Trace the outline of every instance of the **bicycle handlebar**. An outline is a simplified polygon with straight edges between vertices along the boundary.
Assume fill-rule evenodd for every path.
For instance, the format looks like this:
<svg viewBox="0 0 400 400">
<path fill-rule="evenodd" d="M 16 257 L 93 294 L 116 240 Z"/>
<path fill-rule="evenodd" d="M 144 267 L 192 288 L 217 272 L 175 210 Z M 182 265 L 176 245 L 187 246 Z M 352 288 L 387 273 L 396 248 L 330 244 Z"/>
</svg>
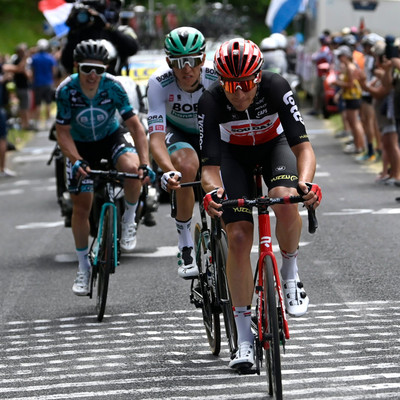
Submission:
<svg viewBox="0 0 400 400">
<path fill-rule="evenodd" d="M 176 191 L 174 190 L 172 190 L 170 194 L 171 215 L 172 218 L 175 218 L 177 213 L 176 198 Z M 201 185 L 201 181 L 193 181 L 195 182 L 190 182 L 180 183 L 180 186 L 183 187 L 193 187 Z"/>
<path fill-rule="evenodd" d="M 248 207 L 256 207 L 260 209 L 277 204 L 288 204 L 301 203 L 305 201 L 301 196 L 287 196 L 283 197 L 277 198 L 264 197 L 260 197 L 252 200 L 243 198 L 242 199 L 228 200 L 221 200 L 222 208 L 247 206 Z M 318 226 L 318 222 L 316 216 L 315 209 L 311 209 L 307 208 L 308 214 L 308 230 L 310 234 L 314 234 Z"/>
<path fill-rule="evenodd" d="M 125 178 L 136 179 L 141 179 L 138 174 L 134 174 L 125 172 L 120 172 L 116 170 L 90 170 L 92 171 L 88 172 L 88 177 L 93 176 L 91 177 L 97 176 L 101 178 L 106 180 L 115 182 L 119 180 L 121 180 Z M 76 194 L 80 193 L 82 182 L 85 178 L 81 175 L 78 179 L 77 186 L 76 185 L 77 189 L 73 192 Z M 145 174 L 144 173 L 143 178 L 147 175 Z"/>
<path fill-rule="evenodd" d="M 129 173 L 125 172 L 120 172 L 116 170 L 92 170 L 87 174 L 90 176 L 98 176 L 102 178 L 112 180 L 116 180 L 125 178 L 134 179 L 141 179 L 138 174 Z M 143 178 L 147 175 L 143 174 Z"/>
</svg>

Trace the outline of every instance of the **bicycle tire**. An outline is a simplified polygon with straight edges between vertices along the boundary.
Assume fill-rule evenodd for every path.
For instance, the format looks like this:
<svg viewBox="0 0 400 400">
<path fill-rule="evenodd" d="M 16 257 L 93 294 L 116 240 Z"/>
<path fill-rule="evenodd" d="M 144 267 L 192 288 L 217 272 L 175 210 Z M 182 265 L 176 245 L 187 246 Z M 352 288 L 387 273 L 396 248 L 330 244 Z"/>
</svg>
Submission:
<svg viewBox="0 0 400 400">
<path fill-rule="evenodd" d="M 225 231 L 221 230 L 221 237 L 217 242 L 215 248 L 216 251 L 215 260 L 217 272 L 218 288 L 218 297 L 220 301 L 223 315 L 226 335 L 231 358 L 233 359 L 237 350 L 237 333 L 232 304 L 226 273 L 226 267 L 228 248 L 227 240 Z"/>
<path fill-rule="evenodd" d="M 99 245 L 98 262 L 97 292 L 96 304 L 97 320 L 101 322 L 104 316 L 106 306 L 108 291 L 109 279 L 110 271 L 112 270 L 114 262 L 114 207 L 107 207 L 104 216 L 102 237 Z"/>
<path fill-rule="evenodd" d="M 263 263 L 263 276 L 264 286 L 263 290 L 264 310 L 264 320 L 267 324 L 264 323 L 263 341 L 266 340 L 264 347 L 265 351 L 267 376 L 269 385 L 269 394 L 274 396 L 275 399 L 280 400 L 282 399 L 282 376 L 281 369 L 280 346 L 280 335 L 278 318 L 277 299 L 277 294 L 274 276 L 274 272 L 273 263 L 270 256 L 265 256 Z M 267 325 L 268 329 L 264 329 Z"/>
<path fill-rule="evenodd" d="M 203 321 L 209 345 L 213 355 L 219 355 L 221 346 L 221 341 L 220 320 L 218 308 L 216 305 L 216 299 L 213 287 L 208 284 L 208 280 L 206 267 L 208 248 L 200 224 L 197 223 L 195 227 L 194 236 L 196 248 L 196 260 L 199 270 L 199 279 L 200 290 L 202 294 L 202 307 L 201 305 Z"/>
</svg>

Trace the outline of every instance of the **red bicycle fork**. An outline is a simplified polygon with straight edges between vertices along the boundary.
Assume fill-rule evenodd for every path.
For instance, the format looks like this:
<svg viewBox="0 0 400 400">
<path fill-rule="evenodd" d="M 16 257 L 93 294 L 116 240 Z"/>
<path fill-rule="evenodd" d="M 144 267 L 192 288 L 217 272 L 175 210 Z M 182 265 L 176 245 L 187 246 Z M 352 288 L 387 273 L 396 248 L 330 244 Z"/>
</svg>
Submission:
<svg viewBox="0 0 400 400">
<path fill-rule="evenodd" d="M 259 338 L 263 338 L 263 320 L 262 322 L 263 314 L 262 310 L 263 298 L 264 278 L 263 271 L 264 259 L 268 256 L 272 260 L 275 280 L 275 284 L 277 289 L 281 313 L 282 314 L 283 328 L 284 335 L 286 339 L 290 338 L 287 318 L 283 300 L 283 296 L 281 286 L 278 268 L 275 256 L 274 257 L 272 246 L 272 239 L 269 210 L 259 210 L 258 218 L 259 228 L 259 248 L 258 271 L 258 279 L 256 291 L 258 298 L 258 330 Z M 264 326 L 268 328 L 268 322 L 267 315 L 264 315 Z M 268 348 L 269 343 L 268 341 L 264 344 L 264 348 Z M 266 308 L 267 304 L 264 304 L 264 308 Z"/>
</svg>

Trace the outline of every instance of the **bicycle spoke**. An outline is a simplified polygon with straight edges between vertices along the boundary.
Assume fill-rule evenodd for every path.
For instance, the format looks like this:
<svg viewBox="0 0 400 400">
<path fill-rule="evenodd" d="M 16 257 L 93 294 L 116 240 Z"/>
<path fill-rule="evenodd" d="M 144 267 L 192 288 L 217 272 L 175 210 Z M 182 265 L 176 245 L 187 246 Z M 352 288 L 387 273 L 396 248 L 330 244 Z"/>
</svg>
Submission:
<svg viewBox="0 0 400 400">
<path fill-rule="evenodd" d="M 207 248 L 200 225 L 196 223 L 194 236 L 197 249 L 196 259 L 199 270 L 199 285 L 198 289 L 201 294 L 202 298 L 201 306 L 202 310 L 203 320 L 210 348 L 213 355 L 218 355 L 220 351 L 221 340 L 220 331 L 220 320 L 219 316 L 218 305 L 216 305 L 215 294 L 213 290 L 213 286 L 209 285 L 207 273 L 207 263 L 208 261 Z"/>
<path fill-rule="evenodd" d="M 97 289 L 97 297 L 96 308 L 98 321 L 101 322 L 104 316 L 107 298 L 110 271 L 113 267 L 114 261 L 114 234 L 113 230 L 114 212 L 114 207 L 108 207 L 104 215 L 103 230 L 99 249 L 98 266 Z"/>
<path fill-rule="evenodd" d="M 279 400 L 282 399 L 282 386 L 281 369 L 280 346 L 280 335 L 278 319 L 277 300 L 276 301 L 277 294 L 275 284 L 272 259 L 268 256 L 265 256 L 263 264 L 263 278 L 264 282 L 263 295 L 263 316 L 264 326 L 263 337 L 266 359 L 266 366 L 270 395 L 274 395 L 275 398 Z"/>
<path fill-rule="evenodd" d="M 231 358 L 234 357 L 237 350 L 237 334 L 232 305 L 226 273 L 226 265 L 228 248 L 227 243 L 226 235 L 223 230 L 221 233 L 221 238 L 216 245 L 215 264 L 216 264 L 218 284 L 218 295 L 224 318 L 225 329 Z"/>
</svg>

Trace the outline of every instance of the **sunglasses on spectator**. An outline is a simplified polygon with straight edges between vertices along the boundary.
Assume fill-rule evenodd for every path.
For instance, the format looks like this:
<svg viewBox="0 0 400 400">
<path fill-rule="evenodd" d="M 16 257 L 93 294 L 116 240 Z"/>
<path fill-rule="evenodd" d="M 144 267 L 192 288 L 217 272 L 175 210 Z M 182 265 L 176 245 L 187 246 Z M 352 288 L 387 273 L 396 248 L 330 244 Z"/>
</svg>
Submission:
<svg viewBox="0 0 400 400">
<path fill-rule="evenodd" d="M 181 69 L 183 69 L 187 63 L 191 68 L 192 68 L 196 67 L 202 64 L 203 60 L 203 55 L 198 55 L 200 56 L 190 56 L 175 58 L 168 57 L 169 62 L 171 66 L 171 67 Z"/>
<path fill-rule="evenodd" d="M 94 71 L 96 75 L 102 75 L 106 70 L 106 66 L 104 65 L 88 63 L 80 63 L 79 66 L 79 71 L 83 73 L 84 74 L 88 75 L 92 72 Z"/>
<path fill-rule="evenodd" d="M 226 92 L 233 94 L 239 89 L 240 89 L 244 92 L 248 92 L 253 89 L 256 85 L 256 84 L 260 82 L 260 74 L 256 74 L 258 75 L 253 79 L 245 80 L 242 81 L 226 80 L 221 79 L 220 82 L 221 86 L 223 87 Z"/>
</svg>

